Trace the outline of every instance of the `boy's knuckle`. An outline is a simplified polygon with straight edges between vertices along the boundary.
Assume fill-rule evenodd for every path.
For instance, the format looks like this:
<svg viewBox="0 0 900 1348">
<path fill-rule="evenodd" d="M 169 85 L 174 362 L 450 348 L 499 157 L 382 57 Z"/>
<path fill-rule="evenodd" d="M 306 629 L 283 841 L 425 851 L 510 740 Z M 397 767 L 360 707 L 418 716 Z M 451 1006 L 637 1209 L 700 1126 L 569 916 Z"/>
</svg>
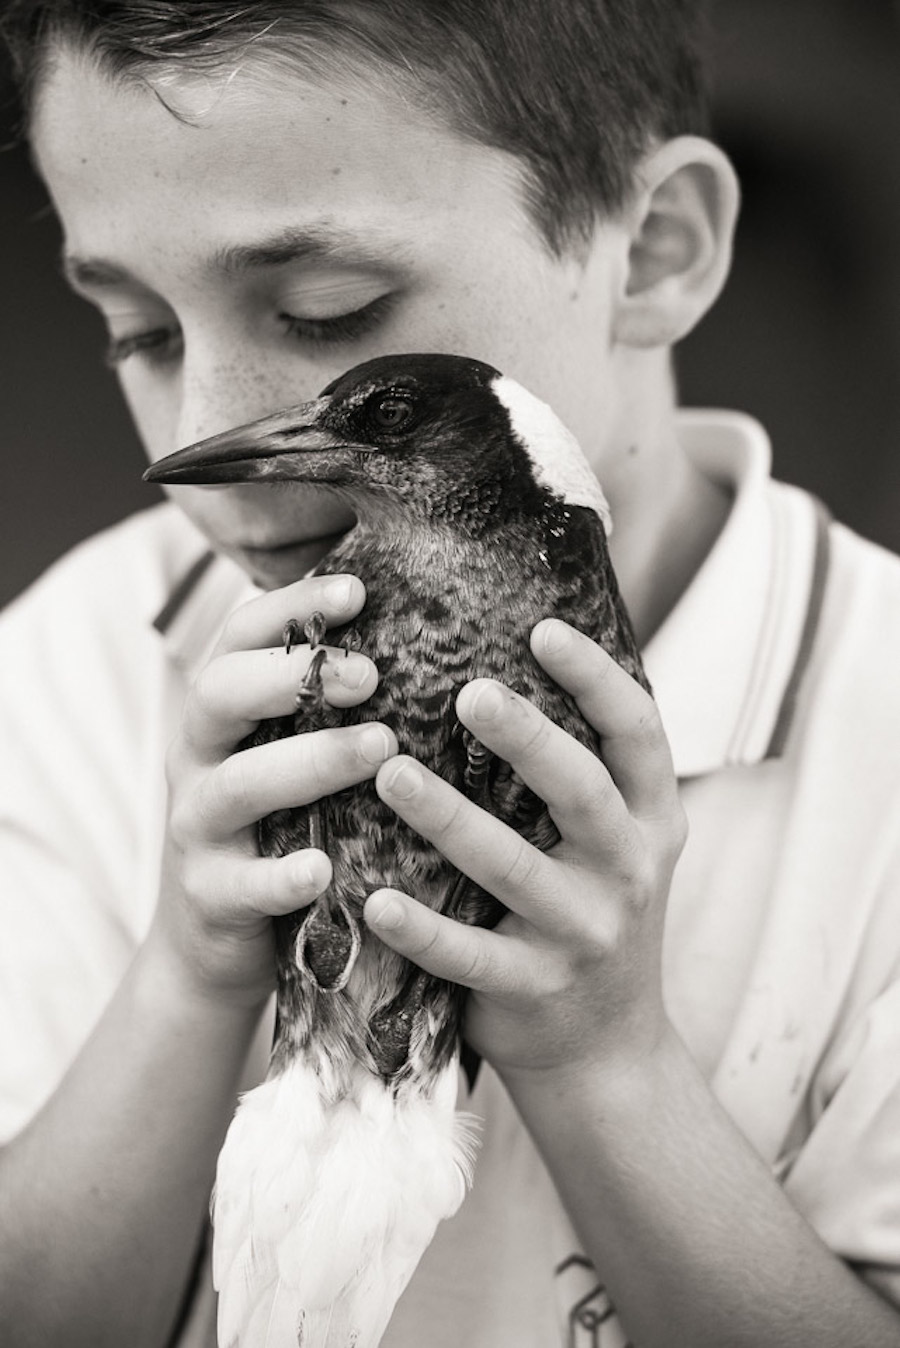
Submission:
<svg viewBox="0 0 900 1348">
<path fill-rule="evenodd" d="M 635 852 L 632 862 L 631 873 L 630 900 L 632 906 L 642 910 L 656 895 L 659 885 L 659 867 L 656 857 L 646 850 L 640 849 Z"/>
<path fill-rule="evenodd" d="M 174 791 L 170 794 L 167 820 L 167 828 L 169 835 L 178 846 L 186 848 L 205 836 L 207 811 L 204 806 L 204 783 L 202 779 Z"/>
<path fill-rule="evenodd" d="M 214 660 L 200 670 L 192 685 L 185 703 L 185 718 L 189 727 L 196 719 L 208 719 L 218 711 L 221 695 L 222 682 L 220 660 Z"/>
<path fill-rule="evenodd" d="M 679 856 L 683 850 L 687 842 L 689 834 L 689 823 L 686 811 L 680 799 L 676 797 L 673 807 L 669 825 L 669 842 L 671 851 L 675 857 Z"/>
<path fill-rule="evenodd" d="M 518 708 L 519 732 L 518 754 L 524 760 L 533 761 L 543 756 L 552 730 L 551 724 L 525 698 L 514 700 L 513 706 Z"/>
<path fill-rule="evenodd" d="M 434 839 L 440 845 L 440 841 L 451 842 L 465 831 L 466 809 L 466 802 L 455 793 L 449 793 L 437 800 L 434 805 Z"/>
<path fill-rule="evenodd" d="M 180 737 L 176 737 L 168 746 L 164 758 L 164 778 L 170 794 L 175 790 L 183 779 L 185 770 L 185 747 Z"/>
<path fill-rule="evenodd" d="M 619 901 L 627 907 L 641 907 L 649 894 L 656 891 L 658 867 L 656 849 L 634 830 L 624 827 L 619 833 L 609 855 L 608 872 L 614 894 L 619 895 Z"/>
<path fill-rule="evenodd" d="M 190 826 L 192 817 L 185 804 L 182 797 L 171 802 L 168 819 L 168 832 L 173 841 L 181 847 L 190 837 L 192 831 Z"/>
<path fill-rule="evenodd" d="M 687 815 L 679 796 L 673 793 L 672 801 L 653 818 L 644 822 L 650 825 L 647 837 L 663 858 L 671 861 L 677 859 L 683 850 L 689 835 L 689 823 Z"/>
<path fill-rule="evenodd" d="M 471 939 L 472 933 L 466 933 L 471 938 L 464 942 L 456 955 L 457 975 L 460 982 L 467 984 L 483 985 L 494 980 L 491 960 L 480 941 Z"/>
<path fill-rule="evenodd" d="M 206 903 L 208 891 L 208 868 L 198 855 L 192 853 L 185 855 L 181 862 L 180 873 L 181 886 L 185 895 L 193 904 L 204 907 Z"/>
<path fill-rule="evenodd" d="M 258 787 L 254 774 L 250 772 L 246 754 L 236 752 L 227 758 L 209 775 L 209 790 L 205 794 L 205 803 L 210 815 L 215 815 L 226 809 L 243 812 L 252 807 Z"/>
<path fill-rule="evenodd" d="M 584 826 L 606 815 L 615 795 L 615 790 L 608 778 L 601 772 L 594 769 L 588 774 L 582 774 L 573 780 L 566 803 L 566 812 L 573 824 Z"/>
<path fill-rule="evenodd" d="M 230 651 L 244 648 L 247 641 L 248 628 L 254 607 L 259 601 L 249 600 L 242 604 L 229 615 L 222 628 L 217 649 Z"/>
<path fill-rule="evenodd" d="M 500 885 L 511 890 L 530 890 L 535 882 L 541 858 L 541 854 L 523 839 L 517 836 L 498 860 L 498 881 Z"/>
<path fill-rule="evenodd" d="M 321 797 L 341 788 L 358 765 L 358 759 L 352 738 L 339 731 L 325 731 L 295 737 L 289 742 L 292 753 L 296 755 L 296 766 L 290 773 L 295 780 L 301 779 L 306 793 L 313 799 Z"/>
<path fill-rule="evenodd" d="M 664 738 L 664 732 L 661 718 L 657 704 L 643 689 L 639 689 L 640 701 L 637 708 L 633 730 L 633 736 L 638 746 L 646 748 L 655 748 Z"/>
<path fill-rule="evenodd" d="M 310 793 L 317 798 L 337 789 L 341 776 L 341 766 L 352 759 L 352 750 L 341 741 L 335 742 L 335 738 L 323 736 L 309 736 L 306 743 L 300 743 L 298 748 L 302 756 L 304 775 L 308 783 Z"/>
<path fill-rule="evenodd" d="M 415 933 L 407 948 L 408 955 L 414 960 L 427 959 L 441 949 L 441 937 L 439 929 L 433 922 L 428 920 L 416 924 Z"/>
<path fill-rule="evenodd" d="M 571 957 L 560 951 L 549 954 L 537 961 L 532 987 L 538 991 L 542 1002 L 547 1006 L 567 1002 L 577 988 L 584 971 L 595 966 L 597 959 L 605 952 L 605 948 L 589 929 L 584 935 L 584 939 Z"/>
</svg>

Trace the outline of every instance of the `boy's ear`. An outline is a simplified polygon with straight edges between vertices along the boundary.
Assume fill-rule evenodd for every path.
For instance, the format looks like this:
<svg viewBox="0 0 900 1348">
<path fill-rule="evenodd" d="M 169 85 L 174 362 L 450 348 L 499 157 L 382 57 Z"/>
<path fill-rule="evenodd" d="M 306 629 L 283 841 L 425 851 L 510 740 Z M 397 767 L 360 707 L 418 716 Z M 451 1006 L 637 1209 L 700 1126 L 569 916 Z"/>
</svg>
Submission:
<svg viewBox="0 0 900 1348">
<path fill-rule="evenodd" d="M 631 237 L 624 284 L 616 302 L 612 336 L 624 345 L 643 348 L 672 345 L 687 334 L 715 301 L 726 279 L 730 265 L 733 234 L 739 206 L 739 187 L 729 159 L 711 142 L 696 136 L 681 136 L 664 143 L 646 155 L 636 174 L 636 187 L 622 215 Z"/>
</svg>

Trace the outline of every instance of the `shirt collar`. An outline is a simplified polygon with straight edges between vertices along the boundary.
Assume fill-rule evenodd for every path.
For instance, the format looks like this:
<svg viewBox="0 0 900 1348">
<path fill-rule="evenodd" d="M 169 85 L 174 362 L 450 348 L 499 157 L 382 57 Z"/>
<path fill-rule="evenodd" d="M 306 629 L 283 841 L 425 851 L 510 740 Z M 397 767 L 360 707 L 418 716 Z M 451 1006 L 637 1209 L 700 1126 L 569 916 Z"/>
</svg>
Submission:
<svg viewBox="0 0 900 1348">
<path fill-rule="evenodd" d="M 751 764 L 782 752 L 818 617 L 827 566 L 827 516 L 806 492 L 770 481 L 771 451 L 765 432 L 752 418 L 739 413 L 693 410 L 678 412 L 679 441 L 700 470 L 734 494 L 734 503 L 719 537 L 684 594 L 645 648 L 644 659 L 666 729 L 678 777 L 694 776 L 728 766 Z M 154 621 L 175 663 L 190 677 L 210 657 L 226 617 L 240 604 L 261 592 L 231 560 L 206 551 L 198 555 Z"/>
<path fill-rule="evenodd" d="M 808 493 L 770 481 L 771 455 L 769 441 L 759 424 L 744 414 L 693 410 L 678 413 L 678 436 L 684 448 L 700 471 L 735 494 L 732 508 L 721 533 L 686 591 L 648 644 L 643 656 L 672 750 L 678 777 L 694 776 L 728 766 L 749 765 L 781 753 L 818 618 L 827 567 L 827 514 Z"/>
</svg>

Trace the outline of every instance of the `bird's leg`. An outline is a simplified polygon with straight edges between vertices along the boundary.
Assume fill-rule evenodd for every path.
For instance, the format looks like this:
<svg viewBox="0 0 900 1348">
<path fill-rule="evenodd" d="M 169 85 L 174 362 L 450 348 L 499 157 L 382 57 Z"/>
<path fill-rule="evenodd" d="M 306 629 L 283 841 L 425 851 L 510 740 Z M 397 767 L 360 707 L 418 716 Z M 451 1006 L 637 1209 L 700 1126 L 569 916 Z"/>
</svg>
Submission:
<svg viewBox="0 0 900 1348">
<path fill-rule="evenodd" d="M 327 658 L 327 652 L 322 644 L 326 628 L 325 619 L 321 612 L 315 611 L 302 627 L 296 619 L 289 620 L 282 631 L 286 654 L 305 637 L 313 653 L 312 659 L 296 695 L 295 732 L 317 728 L 313 723 L 323 715 L 325 707 L 322 677 L 322 668 Z"/>
<path fill-rule="evenodd" d="M 505 762 L 500 761 L 465 728 L 462 736 L 467 758 L 463 776 L 464 789 L 469 798 L 507 825 L 516 827 L 522 812 L 527 813 L 530 793 L 520 776 Z M 464 874 L 459 873 L 441 910 L 457 920 L 472 925 L 491 928 L 500 920 L 505 910 L 501 903 L 483 890 Z M 474 1089 L 480 1065 L 480 1056 L 463 1040 L 460 1047 L 461 1064 L 467 1078 L 470 1092 Z M 544 829 L 533 841 L 544 851 L 560 839 L 550 815 L 543 811 Z"/>
<path fill-rule="evenodd" d="M 307 846 L 322 851 L 327 851 L 326 828 L 320 801 L 314 801 L 307 807 L 307 817 L 308 829 Z"/>
<path fill-rule="evenodd" d="M 484 746 L 467 728 L 463 730 L 463 743 L 466 750 L 467 760 L 464 772 L 464 787 L 466 795 L 476 803 L 486 805 L 490 798 L 489 772 L 495 755 Z"/>
<path fill-rule="evenodd" d="M 466 754 L 466 763 L 463 774 L 463 785 L 466 797 L 504 822 L 509 823 L 518 802 L 518 795 L 511 805 L 507 799 L 498 800 L 498 783 L 504 783 L 509 774 L 508 765 L 501 763 L 499 773 L 495 772 L 493 783 L 490 772 L 496 761 L 496 755 L 485 747 L 468 729 L 463 728 L 462 739 Z M 504 911 L 503 905 L 489 895 L 464 874 L 459 872 L 440 910 L 457 920 L 470 925 L 494 926 Z M 508 769 L 504 778 L 503 768 Z"/>
<path fill-rule="evenodd" d="M 297 932 L 294 951 L 297 966 L 320 991 L 337 992 L 346 986 L 360 949 L 361 937 L 358 920 L 340 899 L 333 899 L 326 890 L 307 911 Z M 313 652 L 310 664 L 297 692 L 294 728 L 296 733 L 307 733 L 324 727 L 333 721 L 324 698 L 322 671 L 328 653 L 322 644 L 326 630 L 325 616 L 316 610 L 302 626 L 295 620 L 289 620 L 282 633 L 286 652 L 305 639 Z M 307 809 L 308 846 L 327 851 L 326 815 L 322 801 L 313 801 Z"/>
<path fill-rule="evenodd" d="M 506 763 L 497 760 L 496 755 L 485 747 L 468 729 L 463 729 L 462 737 L 467 757 L 463 775 L 463 785 L 467 797 L 475 803 L 488 810 L 504 823 L 513 824 L 527 791 L 524 782 Z"/>
</svg>

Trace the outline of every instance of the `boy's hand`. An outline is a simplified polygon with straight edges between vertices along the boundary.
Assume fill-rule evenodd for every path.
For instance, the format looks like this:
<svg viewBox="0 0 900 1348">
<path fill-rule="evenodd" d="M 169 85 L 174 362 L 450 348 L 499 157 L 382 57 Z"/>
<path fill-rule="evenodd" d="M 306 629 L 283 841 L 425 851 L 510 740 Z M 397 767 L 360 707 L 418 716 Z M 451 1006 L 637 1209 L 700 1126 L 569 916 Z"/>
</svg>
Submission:
<svg viewBox="0 0 900 1348">
<path fill-rule="evenodd" d="M 278 808 L 300 806 L 373 776 L 382 761 L 397 750 L 394 735 L 381 725 L 340 728 L 295 736 L 236 752 L 237 747 L 262 719 L 293 713 L 298 688 L 310 661 L 309 646 L 301 645 L 286 655 L 280 641 L 284 624 L 293 617 L 302 623 L 318 609 L 332 627 L 358 614 L 366 597 L 361 581 L 345 576 L 310 578 L 252 600 L 231 616 L 212 658 L 187 694 L 181 727 L 167 757 L 170 805 L 160 901 L 151 938 L 173 953 L 187 982 L 203 994 L 256 1003 L 265 999 L 274 985 L 272 918 L 309 904 L 329 884 L 332 866 L 324 853 L 311 848 L 282 858 L 260 858 L 255 823 Z M 326 700 L 338 708 L 358 704 L 370 696 L 378 681 L 375 666 L 365 655 L 338 653 L 322 670 Z"/>
<path fill-rule="evenodd" d="M 508 761 L 549 808 L 562 839 L 550 853 L 541 852 L 408 757 L 397 757 L 380 769 L 375 783 L 381 797 L 457 866 L 511 910 L 493 932 L 462 926 L 393 891 L 380 891 L 367 900 L 365 920 L 385 942 L 431 972 L 469 987 L 466 1038 L 506 1079 L 546 1071 L 557 1082 L 586 1067 L 618 1072 L 647 1056 L 664 1037 L 667 1026 L 660 988 L 660 955 L 664 913 L 671 875 L 687 834 L 668 747 L 653 700 L 594 643 L 559 621 L 548 620 L 535 627 L 531 647 L 544 668 L 576 698 L 583 715 L 601 734 L 603 762 L 555 726 L 530 703 L 491 680 L 477 680 L 460 692 L 457 707 L 461 721 L 489 748 Z"/>
</svg>

